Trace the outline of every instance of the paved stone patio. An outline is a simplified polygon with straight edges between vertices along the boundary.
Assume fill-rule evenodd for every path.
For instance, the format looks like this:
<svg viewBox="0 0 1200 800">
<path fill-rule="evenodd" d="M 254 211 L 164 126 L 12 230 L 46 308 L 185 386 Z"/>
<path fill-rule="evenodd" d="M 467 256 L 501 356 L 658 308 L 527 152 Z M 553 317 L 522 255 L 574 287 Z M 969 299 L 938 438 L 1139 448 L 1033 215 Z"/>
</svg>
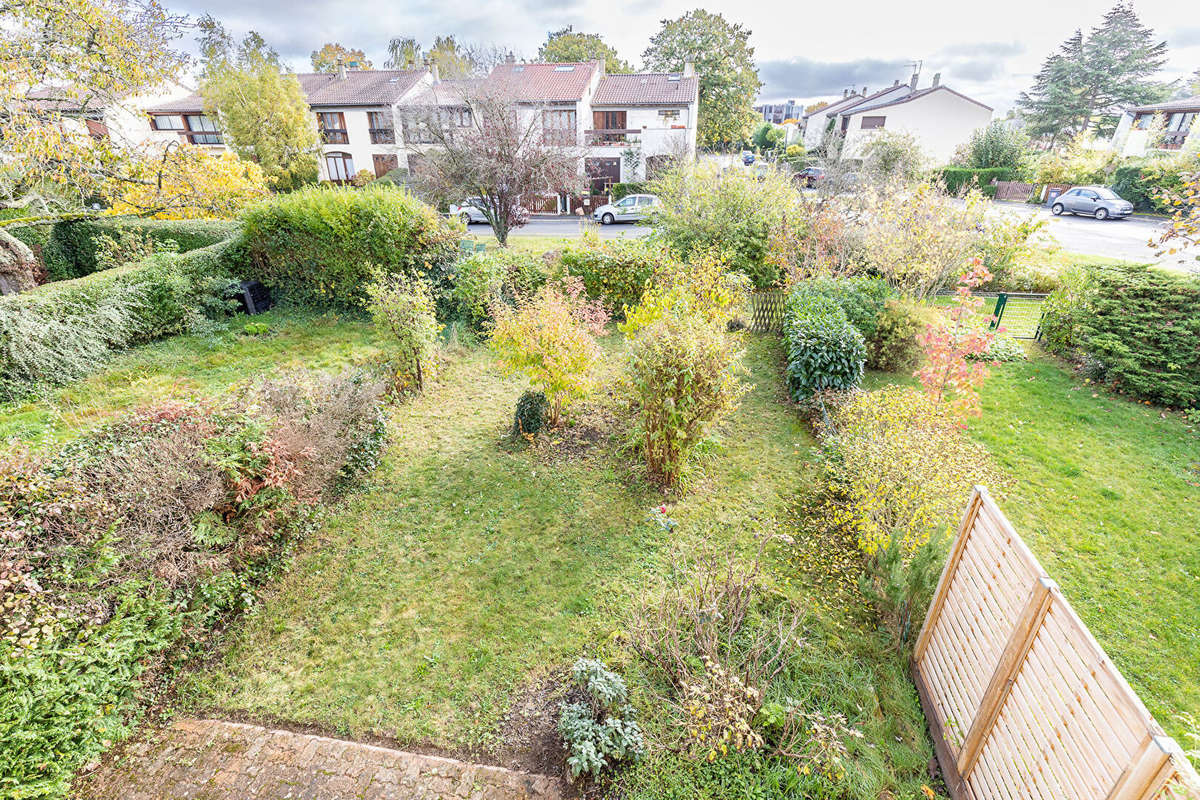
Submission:
<svg viewBox="0 0 1200 800">
<path fill-rule="evenodd" d="M 119 757 L 77 783 L 78 797 L 93 800 L 240 800 L 251 797 L 263 800 L 411 800 L 561 800 L 564 786 L 555 778 L 329 738 L 238 723 L 209 720 L 181 720 L 127 747 Z"/>
</svg>

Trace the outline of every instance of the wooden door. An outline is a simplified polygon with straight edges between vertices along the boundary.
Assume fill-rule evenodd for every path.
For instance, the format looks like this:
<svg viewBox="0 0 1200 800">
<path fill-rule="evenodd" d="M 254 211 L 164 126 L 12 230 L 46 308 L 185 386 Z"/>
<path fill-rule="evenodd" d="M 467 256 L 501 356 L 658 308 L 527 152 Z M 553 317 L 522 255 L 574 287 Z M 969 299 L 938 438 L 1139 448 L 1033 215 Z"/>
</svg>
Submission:
<svg viewBox="0 0 1200 800">
<path fill-rule="evenodd" d="M 585 162 L 585 169 L 590 180 L 592 196 L 606 193 L 613 183 L 620 182 L 620 158 L 588 158 Z"/>
</svg>

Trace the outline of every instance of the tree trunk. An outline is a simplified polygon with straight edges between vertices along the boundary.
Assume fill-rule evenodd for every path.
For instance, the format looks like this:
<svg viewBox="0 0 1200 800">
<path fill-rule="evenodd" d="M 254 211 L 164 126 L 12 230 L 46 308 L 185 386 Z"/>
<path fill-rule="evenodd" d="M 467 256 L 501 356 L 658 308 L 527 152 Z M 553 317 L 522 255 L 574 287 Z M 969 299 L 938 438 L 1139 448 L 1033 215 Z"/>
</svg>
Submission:
<svg viewBox="0 0 1200 800">
<path fill-rule="evenodd" d="M 0 229 L 0 294 L 14 294 L 33 288 L 36 284 L 35 276 L 38 270 L 37 260 L 29 247 L 5 230 Z"/>
</svg>

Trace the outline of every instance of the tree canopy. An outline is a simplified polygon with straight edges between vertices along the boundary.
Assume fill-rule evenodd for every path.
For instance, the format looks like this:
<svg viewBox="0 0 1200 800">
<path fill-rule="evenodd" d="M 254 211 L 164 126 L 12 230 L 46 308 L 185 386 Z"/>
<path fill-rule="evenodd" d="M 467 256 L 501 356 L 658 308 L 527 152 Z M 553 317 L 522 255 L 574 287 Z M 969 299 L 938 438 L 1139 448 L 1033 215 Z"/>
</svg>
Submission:
<svg viewBox="0 0 1200 800">
<path fill-rule="evenodd" d="M 547 40 L 539 49 L 538 60 L 542 62 L 573 62 L 602 61 L 605 65 L 605 71 L 609 73 L 628 73 L 633 71 L 631 65 L 619 57 L 615 49 L 603 41 L 599 34 L 576 32 L 570 25 L 560 30 L 549 33 Z"/>
<path fill-rule="evenodd" d="M 1153 30 L 1140 22 L 1131 3 L 1122 1 L 1116 4 L 1086 36 L 1079 29 L 1044 61 L 1031 90 L 1022 94 L 1018 102 L 1025 112 L 1031 134 L 1048 140 L 1052 144 L 1089 129 L 1098 135 L 1111 135 L 1123 107 L 1151 103 L 1164 99 L 1167 87 L 1154 79 L 1166 62 L 1167 43 L 1158 39 Z"/>
<path fill-rule="evenodd" d="M 317 180 L 320 145 L 305 95 L 295 74 L 282 66 L 277 55 L 256 32 L 251 31 L 235 49 L 230 36 L 216 20 L 207 15 L 200 20 L 203 66 L 201 90 L 207 112 L 217 118 L 226 143 L 240 156 L 257 163 L 278 190 L 289 190 Z"/>
<path fill-rule="evenodd" d="M 962 147 L 957 159 L 965 166 L 976 169 L 1001 168 L 1018 168 L 1022 166 L 1029 152 L 1027 135 L 1006 125 L 1002 121 L 994 120 L 984 127 L 973 132 L 967 143 Z"/>
<path fill-rule="evenodd" d="M 731 23 L 721 16 L 698 8 L 674 20 L 664 20 L 660 31 L 652 39 L 642 56 L 647 68 L 654 71 L 681 72 L 686 62 L 694 62 L 699 80 L 698 139 L 702 145 L 710 147 L 733 147 L 747 138 L 755 121 L 753 101 L 761 85 L 754 62 L 754 48 L 749 45 L 750 31 L 738 24 Z"/>
<path fill-rule="evenodd" d="M 383 65 L 385 69 L 406 69 L 414 67 L 420 64 L 422 60 L 422 48 L 415 38 L 407 37 L 394 37 L 389 40 L 388 47 L 388 58 Z"/>
<path fill-rule="evenodd" d="M 336 72 L 339 62 L 349 70 L 372 70 L 372 63 L 366 58 L 363 49 L 349 49 L 338 43 L 326 43 L 318 50 L 312 51 L 310 58 L 314 72 L 331 73 Z"/>
</svg>

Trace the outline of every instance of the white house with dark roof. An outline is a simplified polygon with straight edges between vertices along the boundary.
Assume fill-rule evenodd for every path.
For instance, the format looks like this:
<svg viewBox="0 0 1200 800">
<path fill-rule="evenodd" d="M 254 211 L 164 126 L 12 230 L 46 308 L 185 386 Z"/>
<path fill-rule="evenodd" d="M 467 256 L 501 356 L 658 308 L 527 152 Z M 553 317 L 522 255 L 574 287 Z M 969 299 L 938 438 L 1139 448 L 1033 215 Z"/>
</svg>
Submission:
<svg viewBox="0 0 1200 800">
<path fill-rule="evenodd" d="M 804 114 L 800 121 L 803 146 L 809 150 L 813 149 L 821 145 L 827 135 L 836 130 L 836 121 L 837 115 L 841 110 L 852 106 L 863 99 L 865 92 L 865 86 L 862 94 L 848 90 L 844 91 L 842 98 L 813 111 Z"/>
<path fill-rule="evenodd" d="M 1141 156 L 1148 152 L 1161 151 L 1167 152 L 1182 150 L 1190 138 L 1196 146 L 1200 143 L 1200 94 L 1166 102 L 1129 108 L 1122 115 L 1112 140 L 1113 146 L 1122 156 Z M 1156 119 L 1161 120 L 1161 127 L 1155 124 Z M 1150 141 L 1153 133 L 1155 141 Z"/>
<path fill-rule="evenodd" d="M 606 74 L 602 61 L 572 63 L 507 63 L 496 66 L 486 78 L 466 81 L 441 81 L 436 70 L 379 70 L 302 73 L 297 76 L 313 110 L 322 141 L 321 179 L 342 183 L 364 168 L 380 176 L 395 168 L 419 168 L 421 149 L 432 142 L 422 140 L 421 126 L 408 124 L 420 113 L 435 105 L 441 118 L 466 129 L 472 125 L 470 98 L 475 91 L 503 93 L 535 116 L 550 140 L 585 151 L 582 168 L 591 178 L 596 194 L 615 182 L 643 180 L 665 157 L 695 157 L 698 82 L 690 63 L 682 73 Z M 202 98 L 195 94 L 148 108 L 153 136 L 177 137 L 196 145 L 222 150 L 225 144 L 215 122 L 204 113 Z"/>
</svg>

